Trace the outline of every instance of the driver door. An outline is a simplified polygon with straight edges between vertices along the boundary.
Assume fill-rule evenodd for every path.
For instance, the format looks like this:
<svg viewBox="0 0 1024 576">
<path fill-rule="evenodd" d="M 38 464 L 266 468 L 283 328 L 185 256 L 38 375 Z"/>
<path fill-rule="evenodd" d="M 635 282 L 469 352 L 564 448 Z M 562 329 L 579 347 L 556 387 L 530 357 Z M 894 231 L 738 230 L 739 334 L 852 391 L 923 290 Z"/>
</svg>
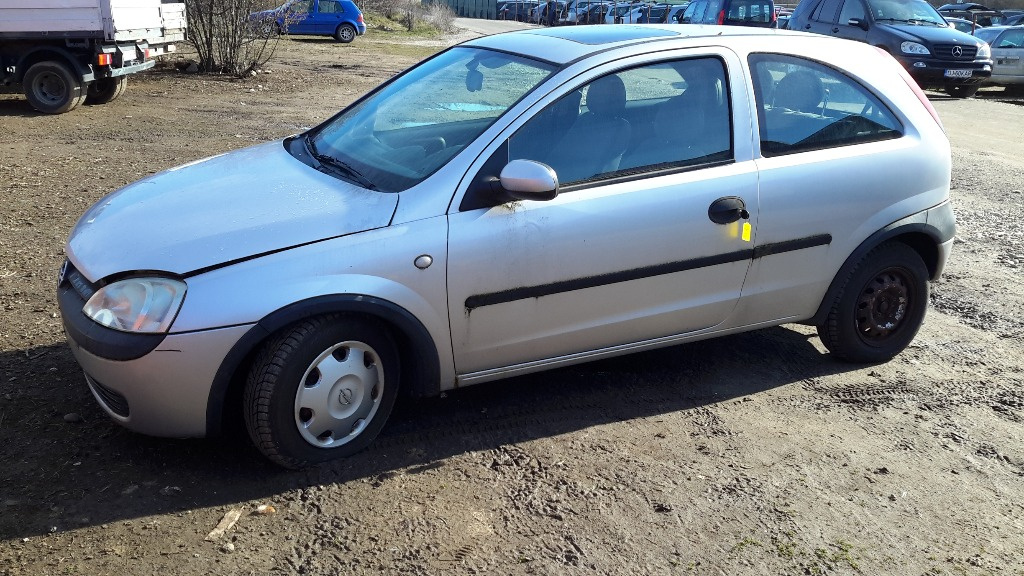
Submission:
<svg viewBox="0 0 1024 576">
<path fill-rule="evenodd" d="M 734 162 L 728 83 L 723 60 L 711 57 L 666 63 L 617 72 L 625 87 L 625 107 L 597 103 L 597 80 L 571 91 L 539 112 L 499 146 L 479 170 L 463 203 L 450 215 L 448 273 L 449 312 L 457 372 L 464 381 L 472 382 L 561 361 L 585 358 L 590 351 L 624 350 L 684 333 L 707 329 L 723 322 L 736 305 L 751 258 L 749 231 L 757 214 L 757 174 L 752 161 Z M 539 160 L 577 180 L 563 183 L 557 198 L 547 201 L 516 200 L 480 207 L 472 206 L 473 185 L 484 189 L 508 161 L 517 158 Z M 628 145 L 617 161 L 601 157 L 620 154 L 618 144 L 594 138 L 585 144 L 571 141 L 571 136 L 590 114 L 616 115 L 609 125 L 629 127 Z M 709 208 L 724 197 L 745 201 L 745 218 L 719 225 L 709 219 Z M 653 126 L 674 123 L 680 127 L 665 134 L 686 133 L 696 146 L 660 139 Z M 698 79 L 713 83 L 699 99 Z M 596 176 L 579 165 L 599 166 Z M 566 150 L 566 146 L 584 146 L 584 150 Z"/>
</svg>

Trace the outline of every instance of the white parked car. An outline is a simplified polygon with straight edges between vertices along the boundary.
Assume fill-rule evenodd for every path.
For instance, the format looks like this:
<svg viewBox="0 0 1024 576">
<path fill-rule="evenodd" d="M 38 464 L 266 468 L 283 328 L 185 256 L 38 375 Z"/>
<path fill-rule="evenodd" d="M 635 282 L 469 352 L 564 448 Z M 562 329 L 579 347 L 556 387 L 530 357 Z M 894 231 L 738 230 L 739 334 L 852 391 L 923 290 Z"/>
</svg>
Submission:
<svg viewBox="0 0 1024 576">
<path fill-rule="evenodd" d="M 390 80 L 320 125 L 293 137 L 207 158 L 145 178 L 102 199 L 84 214 L 68 238 L 57 294 L 68 340 L 95 397 L 111 417 L 136 432 L 190 438 L 217 433 L 238 414 L 256 446 L 278 465 L 298 467 L 351 454 L 367 446 L 384 426 L 399 392 L 424 396 L 464 386 L 586 361 L 788 323 L 810 323 L 835 357 L 856 362 L 885 362 L 908 346 L 924 320 L 931 280 L 940 276 L 956 228 L 949 199 L 950 147 L 938 118 L 923 94 L 892 57 L 866 44 L 795 32 L 672 25 L 623 25 L 539 29 L 482 37 L 446 50 Z"/>
</svg>

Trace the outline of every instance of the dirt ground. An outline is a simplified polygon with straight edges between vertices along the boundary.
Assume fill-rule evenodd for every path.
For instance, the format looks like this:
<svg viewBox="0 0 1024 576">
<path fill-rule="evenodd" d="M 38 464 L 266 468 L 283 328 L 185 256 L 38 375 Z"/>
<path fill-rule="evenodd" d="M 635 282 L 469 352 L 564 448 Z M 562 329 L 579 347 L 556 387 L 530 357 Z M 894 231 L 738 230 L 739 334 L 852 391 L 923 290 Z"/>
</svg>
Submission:
<svg viewBox="0 0 1024 576">
<path fill-rule="evenodd" d="M 830 358 L 810 328 L 786 326 L 534 375 L 399 405 L 382 437 L 367 452 L 331 465 L 294 473 L 269 465 L 241 438 L 182 441 L 148 438 L 121 429 L 93 401 L 62 336 L 54 292 L 64 239 L 80 214 L 101 196 L 149 173 L 223 151 L 289 135 L 324 119 L 357 95 L 437 49 L 438 43 L 397 40 L 373 31 L 348 46 L 309 37 L 286 40 L 265 72 L 243 81 L 158 70 L 134 77 L 120 101 L 59 116 L 37 115 L 20 96 L 0 96 L 0 556 L 0 575 L 207 574 L 773 574 L 1024 575 L 1024 297 L 1024 142 L 1024 108 L 995 88 L 963 102 L 932 95 L 954 145 L 953 197 L 960 225 L 952 261 L 934 291 L 925 326 L 911 348 L 890 363 L 874 366 L 843 365 Z M 226 515 L 240 517 L 220 538 L 206 539 Z"/>
</svg>

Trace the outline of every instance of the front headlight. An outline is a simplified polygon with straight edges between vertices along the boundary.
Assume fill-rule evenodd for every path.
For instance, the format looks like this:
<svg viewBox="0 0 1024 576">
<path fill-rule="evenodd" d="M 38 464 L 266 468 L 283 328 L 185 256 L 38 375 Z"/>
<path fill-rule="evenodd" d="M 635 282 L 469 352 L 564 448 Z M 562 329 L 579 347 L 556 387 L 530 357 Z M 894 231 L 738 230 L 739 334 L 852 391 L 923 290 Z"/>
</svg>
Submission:
<svg viewBox="0 0 1024 576">
<path fill-rule="evenodd" d="M 120 331 L 142 333 L 166 333 L 179 310 L 186 292 L 186 283 L 177 280 L 162 278 L 131 278 L 112 283 L 99 289 L 88 301 L 83 308 L 83 313 L 94 321 L 104 326 Z"/>
<path fill-rule="evenodd" d="M 976 59 L 987 59 L 991 58 L 991 49 L 989 43 L 982 43 L 978 49 Z"/>
<path fill-rule="evenodd" d="M 901 51 L 907 54 L 926 55 L 930 54 L 929 50 L 923 45 L 916 42 L 906 41 L 901 44 Z"/>
</svg>

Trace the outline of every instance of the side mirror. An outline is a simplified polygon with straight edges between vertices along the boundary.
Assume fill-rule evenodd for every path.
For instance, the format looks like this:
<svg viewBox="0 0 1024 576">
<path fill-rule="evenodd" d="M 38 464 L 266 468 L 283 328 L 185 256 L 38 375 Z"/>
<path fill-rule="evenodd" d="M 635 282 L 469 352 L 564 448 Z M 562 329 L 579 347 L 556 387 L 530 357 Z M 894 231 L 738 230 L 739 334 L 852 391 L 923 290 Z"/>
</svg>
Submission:
<svg viewBox="0 0 1024 576">
<path fill-rule="evenodd" d="M 557 175 L 551 167 L 539 162 L 528 160 L 518 159 L 510 162 L 502 169 L 499 179 L 502 188 L 509 194 L 515 198 L 523 200 L 546 201 L 554 199 L 558 193 L 558 182 Z"/>
<path fill-rule="evenodd" d="M 848 25 L 857 27 L 863 30 L 867 31 L 869 26 L 866 19 L 858 18 L 850 18 L 847 23 Z"/>
</svg>

